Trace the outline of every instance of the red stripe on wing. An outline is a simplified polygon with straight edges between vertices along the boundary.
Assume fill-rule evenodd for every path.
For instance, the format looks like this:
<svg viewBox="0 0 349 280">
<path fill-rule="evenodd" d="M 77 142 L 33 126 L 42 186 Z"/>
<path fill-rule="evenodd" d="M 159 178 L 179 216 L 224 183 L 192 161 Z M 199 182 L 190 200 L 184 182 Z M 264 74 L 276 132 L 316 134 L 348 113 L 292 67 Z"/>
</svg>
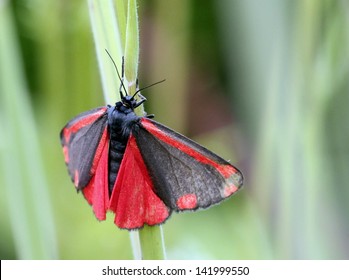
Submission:
<svg viewBox="0 0 349 280">
<path fill-rule="evenodd" d="M 83 117 L 80 119 L 79 119 L 74 123 L 65 127 L 63 130 L 63 136 L 66 143 L 69 143 L 70 138 L 71 134 L 75 133 L 85 126 L 86 126 L 94 122 L 95 121 L 107 111 L 107 107 L 102 107 L 101 109 L 93 113 L 89 114 L 85 117 Z"/>
<path fill-rule="evenodd" d="M 108 166 L 108 150 L 109 138 L 108 131 L 107 127 L 106 127 L 103 132 L 102 136 L 95 152 L 95 155 L 92 164 L 91 171 L 90 171 L 92 174 L 95 173 L 97 166 L 98 165 L 99 165 L 100 158 L 103 154 L 104 157 L 106 152 L 107 155 L 107 158 L 103 160 L 106 160 L 106 166 Z"/>
<path fill-rule="evenodd" d="M 142 227 L 144 224 L 153 225 L 162 223 L 168 218 L 170 214 L 168 209 L 162 200 L 155 194 L 153 184 L 136 142 L 134 136 L 130 135 L 127 145 L 110 200 L 109 209 L 116 214 L 114 222 L 118 227 L 126 229 L 133 229 Z"/>
<path fill-rule="evenodd" d="M 222 174 L 224 178 L 228 178 L 235 173 L 239 173 L 233 166 L 229 165 L 222 165 L 202 154 L 198 151 L 189 146 L 177 139 L 172 138 L 169 134 L 164 132 L 155 125 L 149 120 L 144 117 L 141 122 L 143 127 L 149 132 L 158 138 L 162 141 L 180 150 L 204 164 L 208 164 L 212 166 L 218 170 Z"/>
</svg>

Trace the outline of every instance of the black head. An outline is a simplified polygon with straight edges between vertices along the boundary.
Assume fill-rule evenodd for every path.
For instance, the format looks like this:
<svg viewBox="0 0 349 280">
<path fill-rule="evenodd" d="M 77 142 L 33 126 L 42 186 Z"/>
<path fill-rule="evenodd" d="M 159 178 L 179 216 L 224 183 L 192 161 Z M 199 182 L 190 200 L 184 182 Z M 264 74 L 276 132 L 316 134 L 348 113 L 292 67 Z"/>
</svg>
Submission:
<svg viewBox="0 0 349 280">
<path fill-rule="evenodd" d="M 122 104 L 126 107 L 129 108 L 133 109 L 136 108 L 142 104 L 146 101 L 146 98 L 140 94 L 140 91 L 148 88 L 155 85 L 165 81 L 166 80 L 162 80 L 158 82 L 152 84 L 143 88 L 139 89 L 138 84 L 138 78 L 136 81 L 136 91 L 132 96 L 128 94 L 125 88 L 123 83 L 123 79 L 119 80 L 121 81 L 120 90 L 119 89 Z M 137 101 L 134 97 L 138 95 L 139 97 L 139 101 Z M 123 94 L 122 89 L 124 89 L 126 93 L 125 95 Z"/>
<path fill-rule="evenodd" d="M 134 109 L 136 108 L 146 101 L 146 99 L 142 96 L 140 97 L 142 97 L 138 102 L 135 98 L 135 96 L 139 93 L 138 91 L 133 95 L 121 95 L 121 101 L 124 106 L 133 110 Z"/>
<path fill-rule="evenodd" d="M 130 108 L 135 108 L 136 103 L 137 103 L 135 99 L 134 100 L 133 96 L 125 95 L 127 96 L 122 96 L 122 100 L 121 100 L 124 106 Z"/>
</svg>

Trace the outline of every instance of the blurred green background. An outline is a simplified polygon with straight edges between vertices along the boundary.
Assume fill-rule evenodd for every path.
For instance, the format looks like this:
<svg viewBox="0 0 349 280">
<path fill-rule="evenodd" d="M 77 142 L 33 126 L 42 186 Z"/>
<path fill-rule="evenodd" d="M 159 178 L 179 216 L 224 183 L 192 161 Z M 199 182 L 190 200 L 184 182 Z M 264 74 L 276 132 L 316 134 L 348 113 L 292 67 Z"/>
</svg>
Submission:
<svg viewBox="0 0 349 280">
<path fill-rule="evenodd" d="M 349 125 L 349 2 L 342 0 L 273 0 L 167 1 L 138 1 L 141 39 L 139 74 L 141 87 L 166 78 L 166 82 L 142 93 L 148 98 L 145 110 L 155 114 L 157 120 L 194 139 L 226 158 L 243 171 L 246 187 L 235 196 L 222 204 L 201 212 L 176 214 L 163 226 L 167 257 L 171 259 L 345 259 L 349 257 Z M 81 112 L 104 104 L 86 0 L 0 0 L 0 259 L 133 259 L 129 233 L 114 226 L 112 214 L 106 222 L 98 222 L 81 194 L 77 194 L 67 173 L 58 137 L 60 130 L 68 120 Z"/>
</svg>

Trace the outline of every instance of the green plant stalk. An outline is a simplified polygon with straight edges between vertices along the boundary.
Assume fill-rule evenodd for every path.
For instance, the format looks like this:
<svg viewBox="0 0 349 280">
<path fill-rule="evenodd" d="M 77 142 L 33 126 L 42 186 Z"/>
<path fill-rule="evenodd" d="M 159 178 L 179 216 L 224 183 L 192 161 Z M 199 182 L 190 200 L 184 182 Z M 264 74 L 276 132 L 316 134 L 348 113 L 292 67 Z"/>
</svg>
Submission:
<svg viewBox="0 0 349 280">
<path fill-rule="evenodd" d="M 4 119 L 2 135 L 5 135 L 4 146 L 1 155 L 7 196 L 10 219 L 18 258 L 23 259 L 58 259 L 58 253 L 53 218 L 44 170 L 40 157 L 39 143 L 32 110 L 29 104 L 28 91 L 23 71 L 23 67 L 20 59 L 18 43 L 15 36 L 16 32 L 9 4 L 5 2 L 0 4 L 0 32 L 2 40 L 0 42 L 0 100 L 1 114 Z"/>
<path fill-rule="evenodd" d="M 113 65 L 105 50 L 109 52 L 115 61 L 118 69 L 121 69 L 121 60 L 123 53 L 122 42 L 124 41 L 121 37 L 120 30 L 126 27 L 122 26 L 118 26 L 118 22 L 115 16 L 115 11 L 113 1 L 109 0 L 102 1 L 98 0 L 88 0 L 89 13 L 94 40 L 95 44 L 96 52 L 101 78 L 104 97 L 107 104 L 112 104 L 120 100 L 118 79 Z"/>
<path fill-rule="evenodd" d="M 128 92 L 132 95 L 136 90 L 136 82 L 138 74 L 139 48 L 139 33 L 138 24 L 137 5 L 136 0 L 129 0 L 128 3 L 125 50 L 125 76 L 128 83 Z M 139 232 L 141 249 L 142 255 L 142 259 L 164 259 L 165 256 L 164 251 L 163 235 L 161 226 L 144 226 Z M 135 112 L 139 115 L 144 115 L 144 109 L 141 105 Z"/>
<path fill-rule="evenodd" d="M 149 226 L 145 225 L 140 231 L 140 241 L 142 252 L 142 259 L 147 260 L 162 260 L 166 259 L 166 254 L 164 248 L 164 244 L 162 226 Z"/>
<path fill-rule="evenodd" d="M 121 28 L 119 28 L 119 32 L 121 41 L 123 47 L 125 46 L 126 34 L 127 14 L 127 7 L 128 3 L 127 0 L 114 0 L 115 5 L 116 9 L 116 16 L 118 24 L 119 27 L 123 27 Z"/>
<path fill-rule="evenodd" d="M 89 0 L 88 3 L 92 29 L 94 38 L 104 94 L 107 103 L 112 104 L 121 99 L 118 93 L 119 87 L 119 83 L 117 83 L 117 76 L 111 62 L 103 49 L 107 49 L 115 60 L 118 69 L 121 69 L 121 56 L 125 58 L 125 80 L 124 82 L 129 94 L 136 92 L 136 82 L 138 69 L 139 51 L 139 38 L 137 8 L 136 0 L 129 0 L 127 3 L 127 18 L 125 14 L 125 0 L 115 0 L 116 14 L 112 0 L 105 1 Z M 164 254 L 162 232 L 160 227 L 150 227 L 146 226 L 138 231 L 131 231 L 130 235 L 134 258 L 137 259 L 164 259 Z M 139 115 L 144 114 L 143 105 L 135 111 Z"/>
<path fill-rule="evenodd" d="M 125 77 L 128 83 L 128 90 L 129 94 L 133 94 L 136 90 L 136 81 L 138 74 L 139 49 L 139 39 L 138 18 L 137 11 L 136 0 L 128 0 L 127 18 L 126 29 L 125 54 Z"/>
</svg>

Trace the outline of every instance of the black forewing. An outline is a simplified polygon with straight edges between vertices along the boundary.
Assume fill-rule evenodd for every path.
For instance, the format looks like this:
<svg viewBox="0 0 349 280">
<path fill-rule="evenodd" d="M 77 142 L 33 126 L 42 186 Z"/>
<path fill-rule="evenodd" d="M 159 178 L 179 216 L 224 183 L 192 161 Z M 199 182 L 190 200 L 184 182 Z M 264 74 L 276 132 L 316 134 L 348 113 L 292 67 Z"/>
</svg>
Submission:
<svg viewBox="0 0 349 280">
<path fill-rule="evenodd" d="M 62 130 L 60 134 L 62 144 L 69 173 L 72 180 L 78 189 L 81 189 L 87 185 L 94 174 L 94 170 L 92 170 L 92 165 L 95 158 L 97 148 L 100 143 L 102 135 L 107 126 L 107 107 L 99 107 L 83 113 L 71 120 Z M 76 181 L 76 176 L 78 176 L 78 181 Z"/>
<path fill-rule="evenodd" d="M 221 173 L 217 171 L 216 167 L 209 164 L 202 163 L 190 155 L 163 141 L 158 137 L 147 130 L 140 124 L 134 132 L 137 144 L 150 174 L 157 195 L 164 201 L 167 206 L 176 211 L 182 211 L 178 207 L 177 202 L 180 197 L 187 194 L 195 194 L 197 198 L 197 208 L 206 208 L 221 201 L 226 197 L 223 190 L 227 183 L 227 179 L 223 177 Z M 228 162 L 195 142 L 163 125 L 151 120 L 146 120 L 153 124 L 159 129 L 169 136 L 172 140 L 181 142 L 218 164 L 223 166 L 230 165 Z M 234 185 L 239 188 L 242 186 L 242 174 L 234 166 L 236 173 L 233 177 Z"/>
</svg>

